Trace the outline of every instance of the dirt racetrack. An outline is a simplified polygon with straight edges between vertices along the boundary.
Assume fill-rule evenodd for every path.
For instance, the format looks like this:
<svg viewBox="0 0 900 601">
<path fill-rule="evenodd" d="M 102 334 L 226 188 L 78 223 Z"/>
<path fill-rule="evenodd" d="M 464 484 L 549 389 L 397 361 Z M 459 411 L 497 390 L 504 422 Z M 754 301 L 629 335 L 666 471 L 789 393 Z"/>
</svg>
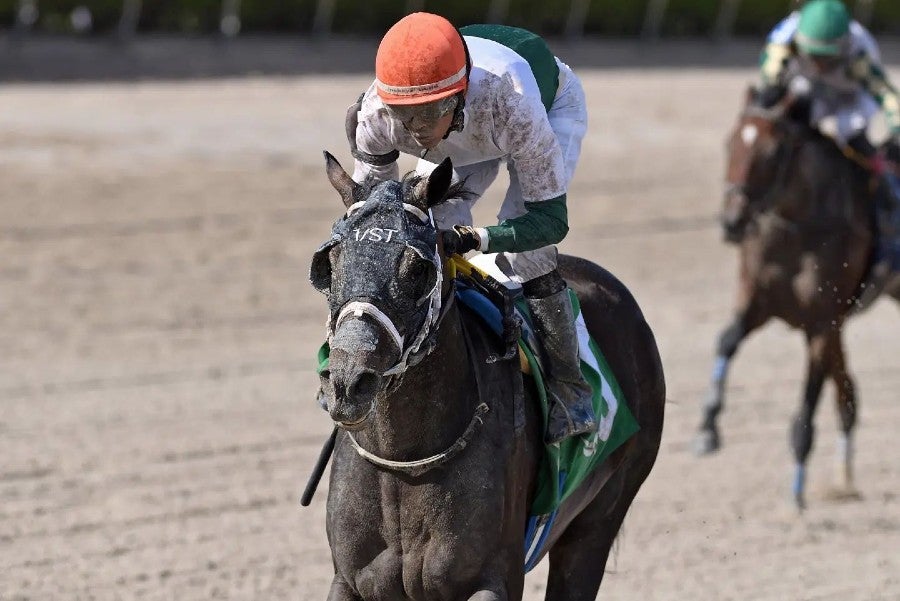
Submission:
<svg viewBox="0 0 900 601">
<path fill-rule="evenodd" d="M 324 302 L 305 281 L 310 253 L 325 237 L 341 206 L 324 175 L 321 149 L 328 148 L 350 165 L 342 132 L 343 111 L 369 79 L 358 74 L 152 83 L 19 84 L 0 91 L 0 600 L 324 600 L 332 568 L 324 531 L 325 487 L 307 509 L 296 500 L 331 424 L 313 402 L 315 350 L 323 334 Z M 818 436 L 810 468 L 810 509 L 798 517 L 789 504 L 788 422 L 799 403 L 804 357 L 801 336 L 774 322 L 748 341 L 733 369 L 720 454 L 702 461 L 690 453 L 718 330 L 728 317 L 735 286 L 736 251 L 721 244 L 715 215 L 719 205 L 723 141 L 752 70 L 648 69 L 580 70 L 590 103 L 591 127 L 570 196 L 571 233 L 561 248 L 602 263 L 631 287 L 656 333 L 668 380 L 667 424 L 658 464 L 632 507 L 599 597 L 608 600 L 900 600 L 900 394 L 900 322 L 897 307 L 884 301 L 849 325 L 845 339 L 861 398 L 857 461 L 858 502 L 828 501 L 836 437 L 833 389 L 828 385 L 817 418 Z M 526 600 L 543 599 L 544 563 L 526 581 Z M 489 219 L 500 195 L 500 182 L 482 202 L 482 221 Z"/>
</svg>

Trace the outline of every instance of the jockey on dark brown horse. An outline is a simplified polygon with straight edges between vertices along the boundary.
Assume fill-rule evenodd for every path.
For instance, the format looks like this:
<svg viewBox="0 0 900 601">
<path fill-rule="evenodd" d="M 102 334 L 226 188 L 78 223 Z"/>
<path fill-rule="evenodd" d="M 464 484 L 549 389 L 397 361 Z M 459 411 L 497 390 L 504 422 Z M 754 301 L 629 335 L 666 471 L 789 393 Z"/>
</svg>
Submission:
<svg viewBox="0 0 900 601">
<path fill-rule="evenodd" d="M 851 17 L 842 0 L 811 0 L 776 26 L 769 36 L 761 61 L 763 96 L 776 100 L 779 92 L 789 89 L 795 95 L 806 96 L 810 106 L 810 124 L 844 148 L 847 154 L 871 165 L 873 169 L 885 176 L 885 184 L 879 194 L 876 208 L 879 239 L 876 249 L 875 268 L 884 277 L 892 270 L 900 271 L 900 181 L 897 174 L 900 163 L 900 95 L 888 80 L 881 61 L 879 48 L 869 32 Z M 880 109 L 884 112 L 891 136 L 881 156 L 868 138 L 867 129 L 871 119 Z"/>
<path fill-rule="evenodd" d="M 797 507 L 805 506 L 806 465 L 813 446 L 815 428 L 813 419 L 826 378 L 835 382 L 840 429 L 839 452 L 839 494 L 853 496 L 853 438 L 860 400 L 845 357 L 842 329 L 861 303 L 861 290 L 870 291 L 871 272 L 883 269 L 884 291 L 899 301 L 898 277 L 888 278 L 894 251 L 888 220 L 882 213 L 881 263 L 871 266 L 877 238 L 873 229 L 872 159 L 878 156 L 865 137 L 866 124 L 877 108 L 873 94 L 882 102 L 895 136 L 900 132 L 897 98 L 877 64 L 877 49 L 863 28 L 852 24 L 845 8 L 838 0 L 814 0 L 777 27 L 763 56 L 763 80 L 769 86 L 758 92 L 751 88 L 728 142 L 725 199 L 722 220 L 727 240 L 740 244 L 738 297 L 732 320 L 719 336 L 713 376 L 696 443 L 696 451 L 707 454 L 720 448 L 718 417 L 723 409 L 728 369 L 742 341 L 774 317 L 806 334 L 807 364 L 800 408 L 792 420 L 790 439 L 796 462 L 792 489 Z M 882 194 L 880 205 L 894 205 L 890 194 Z"/>
<path fill-rule="evenodd" d="M 548 361 L 551 408 L 546 438 L 550 443 L 597 430 L 597 424 L 591 402 L 591 389 L 581 374 L 572 309 L 564 281 L 557 270 L 557 245 L 567 233 L 566 191 L 578 161 L 587 123 L 584 93 L 580 82 L 569 67 L 554 57 L 541 38 L 520 28 L 480 25 L 457 29 L 441 16 L 417 12 L 400 20 L 383 38 L 376 57 L 376 80 L 348 112 L 347 131 L 356 164 L 353 178 L 358 182 L 397 179 L 399 151 L 419 157 L 418 172 L 428 174 L 445 158 L 453 159 L 455 181 L 464 180 L 469 197 L 453 199 L 433 209 L 445 249 L 460 254 L 473 250 L 503 254 L 500 262 L 513 280 L 521 283 Z M 472 205 L 497 176 L 501 161 L 507 165 L 511 181 L 495 227 L 472 228 Z"/>
</svg>

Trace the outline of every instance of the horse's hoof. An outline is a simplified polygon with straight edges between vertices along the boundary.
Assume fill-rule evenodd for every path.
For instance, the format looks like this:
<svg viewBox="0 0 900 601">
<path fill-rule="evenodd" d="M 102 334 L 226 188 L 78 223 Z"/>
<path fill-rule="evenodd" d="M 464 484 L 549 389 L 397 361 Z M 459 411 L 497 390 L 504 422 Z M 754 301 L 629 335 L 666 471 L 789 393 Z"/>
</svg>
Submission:
<svg viewBox="0 0 900 601">
<path fill-rule="evenodd" d="M 702 429 L 697 435 L 694 440 L 693 447 L 695 454 L 699 456 L 712 454 L 720 448 L 720 442 L 718 434 L 715 430 L 707 429 Z"/>
<path fill-rule="evenodd" d="M 825 498 L 828 501 L 839 503 L 849 503 L 859 501 L 863 498 L 860 492 L 855 488 L 851 486 L 847 487 L 839 486 L 835 486 L 826 491 Z"/>
</svg>

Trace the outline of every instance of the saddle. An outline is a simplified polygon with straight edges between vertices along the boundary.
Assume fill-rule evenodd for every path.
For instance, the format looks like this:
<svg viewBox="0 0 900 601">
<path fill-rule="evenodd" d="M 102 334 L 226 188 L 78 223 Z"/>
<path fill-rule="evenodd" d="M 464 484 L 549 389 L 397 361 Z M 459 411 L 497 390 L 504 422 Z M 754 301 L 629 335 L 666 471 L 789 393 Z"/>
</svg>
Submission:
<svg viewBox="0 0 900 601">
<path fill-rule="evenodd" d="M 534 566 L 560 506 L 598 466 L 635 433 L 639 427 L 628 407 L 621 389 L 601 350 L 589 334 L 575 293 L 570 289 L 580 346 L 582 372 L 593 390 L 594 409 L 599 421 L 598 431 L 592 435 L 569 438 L 558 444 L 544 446 L 537 489 L 526 533 L 526 571 Z M 473 311 L 502 343 L 507 352 L 509 340 L 514 340 L 519 354 L 521 370 L 526 377 L 533 377 L 541 407 L 541 414 L 545 425 L 549 411 L 549 404 L 543 381 L 544 366 L 540 363 L 539 343 L 531 327 L 529 313 L 519 284 L 506 277 L 496 264 L 496 255 L 481 254 L 468 261 L 455 254 L 449 260 L 451 272 L 456 281 L 458 301 Z M 506 358 L 514 357 L 506 352 Z"/>
</svg>

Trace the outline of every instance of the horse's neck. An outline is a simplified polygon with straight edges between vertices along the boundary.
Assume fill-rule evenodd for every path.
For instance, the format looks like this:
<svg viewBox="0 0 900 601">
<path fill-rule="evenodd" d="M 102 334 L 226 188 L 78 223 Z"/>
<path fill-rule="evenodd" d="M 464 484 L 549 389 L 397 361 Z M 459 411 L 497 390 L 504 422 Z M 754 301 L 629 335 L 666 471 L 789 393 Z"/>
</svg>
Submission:
<svg viewBox="0 0 900 601">
<path fill-rule="evenodd" d="M 788 167 L 791 176 L 779 205 L 779 214 L 801 226 L 805 225 L 818 230 L 824 225 L 853 227 L 868 220 L 867 205 L 869 201 L 865 177 L 858 172 L 858 168 L 842 155 L 834 143 L 822 137 L 812 136 L 800 143 L 795 152 L 794 164 Z"/>
<path fill-rule="evenodd" d="M 398 386 L 390 391 L 378 405 L 373 426 L 360 435 L 370 444 L 366 448 L 384 457 L 403 461 L 423 458 L 445 450 L 462 434 L 473 415 L 476 388 L 464 337 L 460 312 L 455 304 L 449 308 L 436 334 L 437 338 L 434 350 L 422 361 L 405 372 Z"/>
</svg>

